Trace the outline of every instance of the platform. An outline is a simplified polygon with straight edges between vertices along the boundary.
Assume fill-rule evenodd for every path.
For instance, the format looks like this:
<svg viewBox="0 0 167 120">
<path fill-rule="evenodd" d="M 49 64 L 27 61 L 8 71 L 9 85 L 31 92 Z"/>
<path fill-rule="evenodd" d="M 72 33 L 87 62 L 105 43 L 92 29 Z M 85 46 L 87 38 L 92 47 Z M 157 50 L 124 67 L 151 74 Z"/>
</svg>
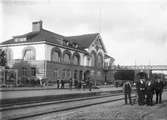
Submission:
<svg viewBox="0 0 167 120">
<path fill-rule="evenodd" d="M 7 99 L 25 98 L 32 97 L 46 96 L 59 95 L 77 94 L 92 93 L 98 92 L 102 92 L 113 91 L 122 90 L 122 88 L 118 87 L 119 88 L 111 87 L 99 87 L 99 89 L 92 89 L 92 91 L 90 91 L 87 89 L 67 89 L 69 88 L 63 89 L 58 89 L 54 87 L 28 87 L 24 88 L 1 88 L 0 91 L 0 100 Z"/>
</svg>

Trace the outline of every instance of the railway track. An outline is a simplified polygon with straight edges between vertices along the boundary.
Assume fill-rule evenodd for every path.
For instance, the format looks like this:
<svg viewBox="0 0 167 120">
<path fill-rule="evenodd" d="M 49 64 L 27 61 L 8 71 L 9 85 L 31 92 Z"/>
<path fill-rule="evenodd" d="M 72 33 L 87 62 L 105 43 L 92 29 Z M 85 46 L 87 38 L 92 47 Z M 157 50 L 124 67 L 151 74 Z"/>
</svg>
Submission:
<svg viewBox="0 0 167 120">
<path fill-rule="evenodd" d="M 83 98 L 79 98 L 67 100 L 56 101 L 48 102 L 39 103 L 26 105 L 27 106 L 18 106 L 14 108 L 1 109 L 1 115 L 5 115 L 1 117 L 3 118 L 1 119 L 8 120 L 13 120 L 22 119 L 31 118 L 37 116 L 43 115 L 51 113 L 62 112 L 64 111 L 76 109 L 90 106 L 100 104 L 122 100 L 124 99 L 124 97 L 122 93 L 114 93 L 116 94 L 105 95 Z"/>
<path fill-rule="evenodd" d="M 123 90 L 119 90 L 115 91 L 109 91 L 101 92 L 97 92 L 81 93 L 83 94 L 79 93 L 69 94 L 60 95 L 56 95 L 42 96 L 33 97 L 25 98 L 19 98 L 9 99 L 5 99 L 0 101 L 0 108 L 8 107 L 12 106 L 21 105 L 39 103 L 46 102 L 55 101 L 68 100 L 66 99 L 82 98 L 96 96 L 100 96 L 106 94 L 115 94 L 123 92 L 121 91 Z M 1 108 L 0 110 L 1 112 Z"/>
<path fill-rule="evenodd" d="M 117 93 L 106 95 L 99 95 L 91 97 L 84 97 L 82 98 L 68 99 L 57 100 L 53 101 L 55 100 L 42 101 L 44 100 L 40 101 L 41 100 L 31 102 L 27 103 L 29 102 L 25 102 L 25 104 L 21 103 L 22 104 L 13 104 L 1 106 L 0 111 L 3 111 L 15 109 L 26 108 L 39 106 L 43 105 L 43 106 L 47 105 L 56 104 L 70 102 L 80 101 L 82 100 L 86 100 L 90 99 L 88 100 L 94 99 L 108 97 L 120 95 L 122 95 L 124 94 L 119 92 Z"/>
<path fill-rule="evenodd" d="M 37 103 L 22 105 L 18 105 L 8 108 L 7 107 L 0 110 L 0 113 L 2 120 L 15 120 L 26 119 L 30 119 L 38 116 L 45 115 L 52 113 L 63 112 L 67 111 L 81 108 L 90 106 L 95 105 L 106 103 L 119 101 L 124 99 L 124 97 L 123 93 L 115 93 L 117 92 L 110 94 L 106 94 L 98 96 L 89 97 L 79 98 L 64 100 L 54 101 Z M 133 93 L 132 95 L 132 98 L 136 97 Z M 166 92 L 167 91 L 165 88 L 164 92 Z"/>
</svg>

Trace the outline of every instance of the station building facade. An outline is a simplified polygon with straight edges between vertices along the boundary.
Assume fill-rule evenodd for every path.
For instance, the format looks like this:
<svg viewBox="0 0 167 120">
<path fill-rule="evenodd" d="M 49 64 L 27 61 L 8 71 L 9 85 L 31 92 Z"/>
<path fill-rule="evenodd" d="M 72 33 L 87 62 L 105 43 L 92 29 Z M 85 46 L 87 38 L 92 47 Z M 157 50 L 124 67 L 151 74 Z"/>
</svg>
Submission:
<svg viewBox="0 0 167 120">
<path fill-rule="evenodd" d="M 46 78 L 48 83 L 55 83 L 57 79 L 69 80 L 69 79 L 81 81 L 87 79 L 88 77 L 96 82 L 96 84 L 103 84 L 106 79 L 108 80 L 112 79 L 112 76 L 106 75 L 105 68 L 109 68 L 107 67 L 112 65 L 114 61 L 114 58 L 108 55 L 104 45 L 101 37 L 99 33 L 87 34 L 76 36 L 63 36 L 47 30 L 42 27 L 42 21 L 37 21 L 32 23 L 32 32 L 27 33 L 22 35 L 15 36 L 11 39 L 1 43 L 0 48 L 6 52 L 8 66 L 12 68 L 14 66 L 20 62 L 27 62 L 31 66 L 29 70 L 25 67 L 22 67 L 19 77 L 23 75 L 26 76 L 26 71 L 31 70 L 31 75 L 40 79 Z"/>
</svg>

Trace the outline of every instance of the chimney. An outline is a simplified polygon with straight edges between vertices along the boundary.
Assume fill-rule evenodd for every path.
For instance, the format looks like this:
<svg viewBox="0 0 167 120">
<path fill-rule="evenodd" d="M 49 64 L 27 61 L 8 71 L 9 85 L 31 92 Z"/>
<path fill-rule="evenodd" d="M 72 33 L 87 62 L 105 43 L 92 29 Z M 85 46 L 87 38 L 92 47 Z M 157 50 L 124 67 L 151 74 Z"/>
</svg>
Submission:
<svg viewBox="0 0 167 120">
<path fill-rule="evenodd" d="M 36 21 L 32 23 L 32 30 L 33 32 L 38 31 L 40 31 L 42 28 L 42 21 L 40 20 L 41 21 Z"/>
</svg>

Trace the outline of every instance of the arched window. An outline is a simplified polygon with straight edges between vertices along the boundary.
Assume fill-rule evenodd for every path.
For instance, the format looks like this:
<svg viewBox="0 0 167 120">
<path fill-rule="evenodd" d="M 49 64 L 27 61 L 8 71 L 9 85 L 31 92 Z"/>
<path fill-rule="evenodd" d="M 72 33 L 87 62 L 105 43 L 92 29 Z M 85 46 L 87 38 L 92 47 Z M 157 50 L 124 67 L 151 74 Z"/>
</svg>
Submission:
<svg viewBox="0 0 167 120">
<path fill-rule="evenodd" d="M 91 54 L 91 66 L 95 67 L 96 65 L 96 54 L 97 53 L 93 52 Z"/>
<path fill-rule="evenodd" d="M 70 61 L 71 57 L 71 53 L 69 51 L 65 50 L 63 54 L 63 57 L 64 63 L 69 64 L 70 64 L 70 63 L 71 59 Z"/>
<path fill-rule="evenodd" d="M 80 55 L 78 53 L 74 53 L 73 56 L 73 64 L 75 65 L 79 65 L 80 63 Z"/>
<path fill-rule="evenodd" d="M 51 54 L 51 61 L 58 62 L 62 61 L 61 60 L 61 53 L 60 49 L 56 48 L 53 48 Z"/>
<path fill-rule="evenodd" d="M 52 59 L 50 60 L 57 62 L 59 62 L 59 55 L 57 51 L 54 51 L 52 54 Z"/>
<path fill-rule="evenodd" d="M 68 64 L 70 63 L 70 58 L 69 54 L 65 53 L 67 54 L 64 54 L 64 62 Z"/>
<path fill-rule="evenodd" d="M 99 68 L 103 67 L 103 59 L 102 54 L 98 54 L 97 61 L 97 65 Z"/>
<path fill-rule="evenodd" d="M 88 55 L 84 55 L 84 66 L 89 66 L 90 64 L 90 57 Z"/>
<path fill-rule="evenodd" d="M 67 79 L 70 79 L 71 75 L 71 71 L 69 70 L 68 69 L 66 75 Z"/>
<path fill-rule="evenodd" d="M 73 62 L 75 65 L 79 65 L 79 57 L 78 56 L 74 56 Z"/>
<path fill-rule="evenodd" d="M 24 51 L 23 55 L 23 59 L 26 60 L 35 60 L 35 49 L 33 48 L 26 48 Z"/>
</svg>

